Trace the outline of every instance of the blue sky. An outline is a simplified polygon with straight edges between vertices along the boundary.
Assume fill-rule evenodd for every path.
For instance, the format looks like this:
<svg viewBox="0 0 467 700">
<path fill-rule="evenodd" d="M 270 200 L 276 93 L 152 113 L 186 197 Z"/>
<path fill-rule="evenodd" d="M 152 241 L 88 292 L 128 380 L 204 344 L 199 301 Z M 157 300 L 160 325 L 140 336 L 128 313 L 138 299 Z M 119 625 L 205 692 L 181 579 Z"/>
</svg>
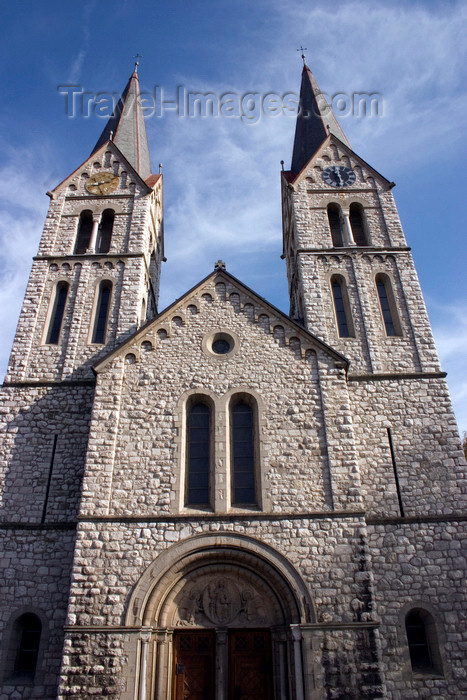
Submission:
<svg viewBox="0 0 467 700">
<path fill-rule="evenodd" d="M 467 341 L 467 294 L 465 218 L 463 214 L 466 171 L 465 115 L 467 111 L 465 87 L 467 2 L 415 2 L 327 1 L 231 0 L 179 2 L 154 1 L 91 0 L 78 3 L 43 0 L 39 3 L 12 3 L 2 8 L 4 37 L 0 48 L 3 96 L 0 108 L 1 198 L 0 249 L 0 322 L 2 329 L 0 372 L 4 373 L 30 267 L 40 236 L 49 200 L 44 194 L 87 158 L 106 121 L 96 115 L 68 117 L 58 86 L 75 84 L 87 92 L 121 92 L 132 70 L 134 54 L 143 54 L 139 70 L 141 86 L 150 93 L 160 85 L 166 99 L 174 99 L 179 85 L 192 92 L 280 94 L 299 91 L 301 65 L 299 46 L 307 47 L 307 61 L 325 93 L 379 92 L 385 109 L 380 117 L 343 117 L 340 122 L 354 150 L 396 185 L 394 192 L 408 242 L 412 247 L 443 366 L 446 371 L 460 429 L 467 430 L 467 380 L 464 370 Z M 162 161 L 164 176 L 166 256 L 161 285 L 161 309 L 210 272 L 216 259 L 225 259 L 228 270 L 286 312 L 288 307 L 285 265 L 281 260 L 280 159 L 290 166 L 295 118 L 284 114 L 252 120 L 222 117 L 184 118 L 170 111 L 146 121 L 154 171 Z"/>
</svg>

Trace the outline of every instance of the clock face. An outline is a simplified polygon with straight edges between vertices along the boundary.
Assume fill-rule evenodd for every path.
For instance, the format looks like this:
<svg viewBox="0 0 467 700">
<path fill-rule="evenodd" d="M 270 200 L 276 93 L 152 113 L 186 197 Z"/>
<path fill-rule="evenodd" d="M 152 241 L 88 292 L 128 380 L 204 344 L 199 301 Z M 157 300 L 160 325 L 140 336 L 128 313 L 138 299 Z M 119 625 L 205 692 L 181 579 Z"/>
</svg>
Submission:
<svg viewBox="0 0 467 700">
<path fill-rule="evenodd" d="M 322 178 L 325 183 L 333 187 L 343 187 L 352 185 L 356 180 L 356 175 L 354 171 L 345 166 L 334 165 L 325 169 L 322 173 Z"/>
<path fill-rule="evenodd" d="M 113 192 L 117 187 L 119 183 L 119 177 L 110 172 L 100 172 L 92 175 L 87 179 L 85 186 L 86 190 L 91 194 L 104 195 Z"/>
</svg>

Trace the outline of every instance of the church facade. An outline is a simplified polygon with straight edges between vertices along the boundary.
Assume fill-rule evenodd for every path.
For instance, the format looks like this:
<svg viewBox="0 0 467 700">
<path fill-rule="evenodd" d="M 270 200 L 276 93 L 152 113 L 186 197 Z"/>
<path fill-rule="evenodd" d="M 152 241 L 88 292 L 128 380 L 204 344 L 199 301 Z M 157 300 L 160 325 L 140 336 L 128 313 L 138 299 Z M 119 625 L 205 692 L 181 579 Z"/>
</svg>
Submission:
<svg viewBox="0 0 467 700">
<path fill-rule="evenodd" d="M 90 157 L 49 194 L 50 207 L 28 285 L 2 393 L 1 610 L 0 698 L 113 698 L 121 700 L 362 700 L 366 698 L 459 698 L 467 696 L 465 548 L 466 510 L 465 463 L 445 379 L 437 356 L 423 298 L 388 180 L 354 153 L 305 64 L 290 171 L 282 171 L 283 249 L 289 283 L 290 315 L 282 313 L 216 263 L 215 270 L 164 311 L 157 311 L 160 270 L 164 257 L 162 175 L 152 175 L 136 69 Z"/>
</svg>

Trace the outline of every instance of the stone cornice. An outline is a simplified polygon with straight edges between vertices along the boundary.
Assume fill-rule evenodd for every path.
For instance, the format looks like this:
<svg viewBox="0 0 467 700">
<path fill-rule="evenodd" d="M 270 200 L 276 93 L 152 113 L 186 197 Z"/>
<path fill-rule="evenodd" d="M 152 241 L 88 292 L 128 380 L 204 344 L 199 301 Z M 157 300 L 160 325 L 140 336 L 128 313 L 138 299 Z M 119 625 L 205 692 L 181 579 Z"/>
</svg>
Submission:
<svg viewBox="0 0 467 700">
<path fill-rule="evenodd" d="M 67 261 L 65 260 L 77 261 L 86 260 L 94 262 L 104 259 L 117 259 L 126 258 L 124 259 L 143 257 L 147 254 L 143 252 L 136 252 L 134 253 L 108 253 L 104 254 L 98 253 L 77 255 L 71 254 L 57 254 L 37 255 L 33 257 L 33 261 L 45 261 L 56 260 Z"/>
<path fill-rule="evenodd" d="M 347 380 L 349 382 L 384 381 L 406 379 L 424 379 L 445 378 L 448 373 L 441 371 L 436 372 L 425 372 L 403 373 L 387 373 L 354 375 L 348 374 Z"/>
<path fill-rule="evenodd" d="M 362 519 L 366 516 L 364 510 L 328 511 L 292 513 L 260 513 L 250 512 L 221 514 L 217 513 L 194 513 L 168 514 L 141 516 L 121 516 L 117 515 L 101 516 L 78 516 L 78 523 L 96 522 L 105 523 L 111 522 L 115 523 L 188 522 L 210 521 L 221 522 L 266 521 L 264 522 L 294 520 L 317 520 L 349 518 L 354 519 Z"/>
<path fill-rule="evenodd" d="M 381 254 L 406 253 L 411 251 L 411 247 L 407 246 L 388 247 L 358 246 L 354 246 L 323 248 L 298 248 L 296 251 L 297 254 L 305 253 L 320 254 L 329 254 L 338 255 L 344 253 L 357 253 L 361 255 L 366 254 Z"/>
</svg>

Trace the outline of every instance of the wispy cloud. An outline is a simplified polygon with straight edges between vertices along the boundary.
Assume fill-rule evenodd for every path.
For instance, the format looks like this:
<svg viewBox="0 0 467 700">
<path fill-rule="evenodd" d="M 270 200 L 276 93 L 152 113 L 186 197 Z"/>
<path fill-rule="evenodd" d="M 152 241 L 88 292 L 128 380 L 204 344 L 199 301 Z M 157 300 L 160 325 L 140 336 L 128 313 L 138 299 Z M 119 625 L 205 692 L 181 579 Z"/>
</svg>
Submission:
<svg viewBox="0 0 467 700">
<path fill-rule="evenodd" d="M 91 20 L 91 14 L 94 6 L 94 2 L 89 2 L 84 4 L 82 8 L 83 12 L 82 37 L 82 47 L 78 53 L 73 59 L 69 71 L 66 82 L 69 84 L 76 84 L 81 78 L 83 65 L 88 52 L 91 36 L 90 24 Z"/>
</svg>

